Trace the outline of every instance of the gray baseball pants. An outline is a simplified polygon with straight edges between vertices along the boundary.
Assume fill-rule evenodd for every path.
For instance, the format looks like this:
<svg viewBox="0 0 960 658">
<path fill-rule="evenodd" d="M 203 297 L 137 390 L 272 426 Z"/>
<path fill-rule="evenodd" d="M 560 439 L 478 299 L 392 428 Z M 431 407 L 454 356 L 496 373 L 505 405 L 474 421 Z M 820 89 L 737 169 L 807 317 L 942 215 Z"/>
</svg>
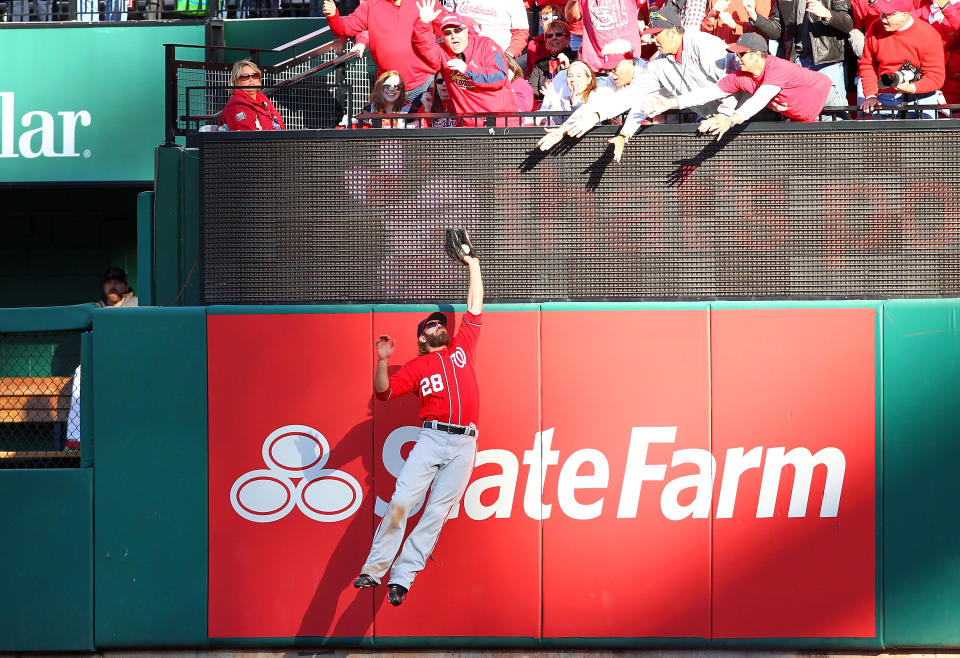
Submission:
<svg viewBox="0 0 960 658">
<path fill-rule="evenodd" d="M 402 468 L 397 479 L 396 488 L 383 518 L 375 534 L 371 550 L 362 571 L 379 582 L 387 572 L 391 571 L 389 582 L 409 589 L 417 573 L 423 569 L 437 541 L 442 526 L 464 493 L 474 467 L 477 448 L 476 437 L 448 433 L 438 430 L 424 428 L 420 431 L 418 439 Z M 428 487 L 432 489 L 419 521 L 404 543 L 399 556 L 394 560 L 403 538 L 409 513 L 423 498 Z"/>
</svg>

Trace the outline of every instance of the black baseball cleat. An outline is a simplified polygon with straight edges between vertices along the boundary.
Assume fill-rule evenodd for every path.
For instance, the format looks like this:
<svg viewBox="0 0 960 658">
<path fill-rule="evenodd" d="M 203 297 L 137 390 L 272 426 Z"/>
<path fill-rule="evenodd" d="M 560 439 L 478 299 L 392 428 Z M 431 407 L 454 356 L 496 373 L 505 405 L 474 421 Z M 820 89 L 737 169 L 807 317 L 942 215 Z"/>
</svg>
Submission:
<svg viewBox="0 0 960 658">
<path fill-rule="evenodd" d="M 372 577 L 367 574 L 362 573 L 353 581 L 353 586 L 358 589 L 363 588 L 369 588 L 377 586 L 379 584 Z"/>
<path fill-rule="evenodd" d="M 390 603 L 394 606 L 400 606 L 403 602 L 408 591 L 408 589 L 402 586 L 395 584 L 390 584 L 388 587 L 388 593 L 387 597 Z"/>
</svg>

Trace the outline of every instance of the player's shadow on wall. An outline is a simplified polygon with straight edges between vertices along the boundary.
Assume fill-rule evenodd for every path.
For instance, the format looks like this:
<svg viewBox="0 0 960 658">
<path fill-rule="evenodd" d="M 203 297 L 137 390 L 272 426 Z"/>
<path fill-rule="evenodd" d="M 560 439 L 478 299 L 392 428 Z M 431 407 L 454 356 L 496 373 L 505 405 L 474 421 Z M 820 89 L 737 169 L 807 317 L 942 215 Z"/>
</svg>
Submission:
<svg viewBox="0 0 960 658">
<path fill-rule="evenodd" d="M 361 512 L 350 516 L 348 527 L 325 565 L 313 597 L 303 616 L 297 635 L 297 644 L 356 646 L 358 637 L 362 636 L 368 625 L 362 624 L 363 630 L 357 630 L 361 625 L 358 619 L 368 619 L 370 624 L 385 600 L 386 586 L 374 588 L 372 610 L 369 591 L 353 589 L 352 583 L 364 563 L 378 518 L 373 513 L 375 494 L 373 484 L 375 451 L 372 412 L 374 397 L 370 395 L 368 419 L 350 429 L 336 447 L 337 464 L 327 464 L 328 469 L 352 462 L 358 458 L 362 461 L 365 479 L 360 482 L 362 490 L 373 499 L 361 507 Z M 337 617 L 337 606 L 346 589 L 353 598 L 341 614 Z M 364 547 L 358 551 L 356 537 L 361 537 Z"/>
</svg>

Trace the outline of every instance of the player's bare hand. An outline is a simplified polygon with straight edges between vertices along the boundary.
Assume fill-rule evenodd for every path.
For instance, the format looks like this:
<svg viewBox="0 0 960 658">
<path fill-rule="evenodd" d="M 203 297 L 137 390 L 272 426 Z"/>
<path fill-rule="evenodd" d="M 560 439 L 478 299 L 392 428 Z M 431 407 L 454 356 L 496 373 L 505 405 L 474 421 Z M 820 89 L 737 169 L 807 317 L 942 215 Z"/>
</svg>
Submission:
<svg viewBox="0 0 960 658">
<path fill-rule="evenodd" d="M 440 9 L 436 4 L 435 0 L 419 0 L 416 5 L 418 9 L 420 20 L 425 23 L 430 23 L 441 13 Z"/>
<path fill-rule="evenodd" d="M 465 254 L 463 257 L 464 263 L 469 267 L 476 265 L 478 265 L 480 261 L 477 257 Z"/>
<path fill-rule="evenodd" d="M 599 115 L 593 112 L 578 112 L 572 118 L 575 120 L 568 124 L 567 130 L 567 134 L 575 138 L 581 137 L 594 127 L 600 120 Z"/>
<path fill-rule="evenodd" d="M 626 144 L 626 139 L 623 135 L 618 135 L 608 140 L 608 144 L 613 145 L 613 158 L 614 162 L 619 163 L 621 160 Z"/>
<path fill-rule="evenodd" d="M 357 54 L 357 56 L 362 57 L 366 49 L 365 44 L 361 43 L 356 43 L 348 52 Z"/>
<path fill-rule="evenodd" d="M 395 347 L 394 341 L 387 335 L 380 335 L 375 343 L 375 348 L 379 359 L 384 360 L 388 359 L 394 351 Z"/>
<path fill-rule="evenodd" d="M 453 71 L 460 73 L 464 73 L 467 68 L 466 62 L 458 58 L 454 58 L 446 62 L 447 68 Z"/>
<path fill-rule="evenodd" d="M 322 7 L 323 14 L 326 16 L 331 16 L 337 13 L 337 8 L 335 2 L 332 0 L 324 0 Z"/>
<path fill-rule="evenodd" d="M 565 128 L 561 126 L 562 127 L 549 128 L 545 128 L 545 135 L 539 140 L 538 145 L 539 150 L 544 151 L 548 150 L 561 141 L 566 133 Z"/>
</svg>

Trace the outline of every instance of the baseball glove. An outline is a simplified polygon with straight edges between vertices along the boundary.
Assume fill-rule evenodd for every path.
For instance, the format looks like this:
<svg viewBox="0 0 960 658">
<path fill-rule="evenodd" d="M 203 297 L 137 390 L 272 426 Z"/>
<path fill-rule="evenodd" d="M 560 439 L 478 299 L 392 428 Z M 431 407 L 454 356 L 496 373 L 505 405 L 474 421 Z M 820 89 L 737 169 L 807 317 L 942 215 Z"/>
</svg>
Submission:
<svg viewBox="0 0 960 658">
<path fill-rule="evenodd" d="M 465 229 L 446 229 L 445 244 L 445 250 L 450 257 L 461 262 L 465 262 L 463 257 L 468 255 L 478 259 L 478 255 L 471 242 L 468 234 Z"/>
</svg>

